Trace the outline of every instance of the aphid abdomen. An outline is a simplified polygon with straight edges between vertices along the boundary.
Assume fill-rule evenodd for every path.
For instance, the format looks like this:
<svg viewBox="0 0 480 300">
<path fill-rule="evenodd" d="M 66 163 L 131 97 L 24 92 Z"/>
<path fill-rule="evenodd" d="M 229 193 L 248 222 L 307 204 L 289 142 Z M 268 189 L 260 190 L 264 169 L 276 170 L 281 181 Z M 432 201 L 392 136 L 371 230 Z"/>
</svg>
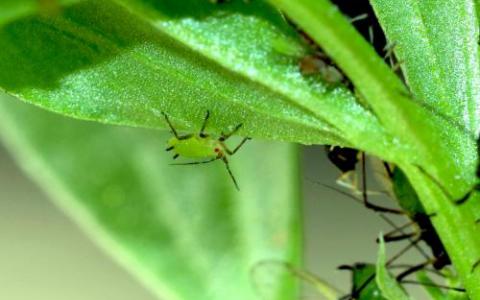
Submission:
<svg viewBox="0 0 480 300">
<path fill-rule="evenodd" d="M 184 140 L 178 140 L 174 141 L 170 140 L 168 145 L 174 146 L 173 151 L 181 156 L 188 158 L 205 159 L 209 159 L 214 158 L 218 156 L 218 154 L 215 150 L 216 148 L 220 149 L 217 141 L 210 138 L 204 138 L 197 136 L 193 136 L 189 138 Z"/>
</svg>

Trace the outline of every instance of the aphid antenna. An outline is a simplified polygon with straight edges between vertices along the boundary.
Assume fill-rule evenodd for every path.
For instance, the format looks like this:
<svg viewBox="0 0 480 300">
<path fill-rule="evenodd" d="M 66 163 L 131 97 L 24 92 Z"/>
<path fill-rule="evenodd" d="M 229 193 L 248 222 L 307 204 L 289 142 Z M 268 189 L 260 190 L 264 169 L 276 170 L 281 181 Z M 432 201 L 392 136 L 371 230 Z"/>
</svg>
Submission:
<svg viewBox="0 0 480 300">
<path fill-rule="evenodd" d="M 180 138 L 176 130 L 170 121 L 168 115 L 164 112 L 162 110 L 161 114 L 162 113 L 164 117 L 172 132 L 177 139 L 181 139 Z M 169 151 L 168 149 L 167 151 Z"/>
<path fill-rule="evenodd" d="M 206 127 L 208 120 L 210 116 L 210 111 L 208 110 L 207 109 L 206 113 L 202 126 L 199 133 L 200 137 L 207 137 L 208 135 L 204 133 L 204 131 Z"/>
<path fill-rule="evenodd" d="M 245 143 L 247 141 L 251 139 L 252 138 L 246 137 L 233 149 L 235 150 L 230 150 L 227 146 L 223 141 L 220 141 L 220 142 L 226 153 L 230 155 L 234 155 Z"/>
</svg>

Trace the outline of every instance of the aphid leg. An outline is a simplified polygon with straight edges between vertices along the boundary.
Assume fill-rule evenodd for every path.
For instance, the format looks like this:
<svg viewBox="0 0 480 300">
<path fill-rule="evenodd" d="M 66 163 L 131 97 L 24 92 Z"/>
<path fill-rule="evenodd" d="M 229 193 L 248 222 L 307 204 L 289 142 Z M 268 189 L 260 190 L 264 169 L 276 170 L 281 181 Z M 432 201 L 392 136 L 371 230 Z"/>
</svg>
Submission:
<svg viewBox="0 0 480 300">
<path fill-rule="evenodd" d="M 194 165 L 210 163 L 215 161 L 219 159 L 218 157 L 205 161 L 194 162 L 180 163 L 173 163 L 169 165 Z"/>
<path fill-rule="evenodd" d="M 174 160 L 178 158 L 179 156 L 179 154 L 175 154 L 173 157 Z"/>
<path fill-rule="evenodd" d="M 167 115 L 165 112 L 162 112 L 162 114 L 163 114 L 166 121 L 175 137 L 178 139 L 180 139 L 180 138 L 175 128 L 174 128 Z"/>
<path fill-rule="evenodd" d="M 404 62 L 405 61 L 401 60 L 397 62 L 392 66 L 392 71 L 394 72 L 400 69 L 400 68 Z"/>
<path fill-rule="evenodd" d="M 367 188 L 366 169 L 366 165 L 365 161 L 366 161 L 364 152 L 362 152 L 362 194 L 363 202 L 365 206 L 366 207 L 373 210 L 377 212 L 382 212 L 396 214 L 405 214 L 402 210 L 384 207 L 374 204 L 368 201 Z"/>
<path fill-rule="evenodd" d="M 240 190 L 237 182 L 230 168 L 228 160 L 225 155 L 224 157 L 223 155 L 222 159 L 231 178 L 235 186 L 238 191 Z"/>
<path fill-rule="evenodd" d="M 472 273 L 475 272 L 478 267 L 480 267 L 480 259 L 474 263 L 471 270 Z"/>
<path fill-rule="evenodd" d="M 238 131 L 243 125 L 242 123 L 241 123 L 237 125 L 231 132 L 226 134 L 222 132 L 221 137 L 220 136 L 219 141 L 223 142 L 224 141 L 225 141 Z"/>
<path fill-rule="evenodd" d="M 209 118 L 210 114 L 209 110 L 207 110 L 206 115 L 203 122 L 202 126 L 200 130 L 200 134 L 199 132 L 200 137 L 207 137 L 208 135 L 204 133 L 205 127 L 206 129 L 207 122 Z"/>
<path fill-rule="evenodd" d="M 252 138 L 246 137 L 235 147 L 233 151 L 228 148 L 223 142 L 219 142 L 223 145 L 222 146 L 227 154 L 232 155 L 236 153 L 245 143 L 247 141 L 251 139 Z"/>
<path fill-rule="evenodd" d="M 168 151 L 166 152 L 173 150 L 174 148 L 174 146 L 171 146 L 165 149 L 165 151 Z"/>
<path fill-rule="evenodd" d="M 398 282 L 402 282 L 403 279 L 411 274 L 415 273 L 423 269 L 432 264 L 432 261 L 430 260 L 423 263 L 416 265 L 413 266 L 397 275 L 396 279 Z"/>
<path fill-rule="evenodd" d="M 416 223 L 412 221 L 398 227 L 391 231 L 385 234 L 384 237 L 385 242 L 389 242 L 398 241 L 411 238 L 419 234 L 414 232 L 408 233 L 404 233 L 403 230 L 404 229 Z M 400 232 L 402 233 L 399 235 L 395 235 L 393 234 Z M 379 241 L 377 237 L 377 239 L 377 244 Z"/>
</svg>

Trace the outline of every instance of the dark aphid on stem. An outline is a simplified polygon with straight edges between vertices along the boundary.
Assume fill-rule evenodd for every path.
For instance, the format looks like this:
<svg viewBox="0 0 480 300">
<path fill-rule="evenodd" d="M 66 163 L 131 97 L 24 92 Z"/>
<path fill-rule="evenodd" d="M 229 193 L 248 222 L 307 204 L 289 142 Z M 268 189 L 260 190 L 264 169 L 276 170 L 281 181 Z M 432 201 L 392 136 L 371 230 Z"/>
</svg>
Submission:
<svg viewBox="0 0 480 300">
<path fill-rule="evenodd" d="M 395 229 L 384 236 L 385 242 L 389 242 L 406 240 L 410 241 L 409 245 L 392 258 L 391 258 L 387 264 L 389 266 L 404 253 L 414 246 L 425 257 L 426 261 L 418 265 L 410 266 L 405 270 L 396 276 L 397 280 L 402 283 L 411 282 L 405 280 L 406 277 L 418 271 L 426 269 L 429 266 L 433 266 L 435 270 L 441 270 L 446 266 L 451 264 L 450 258 L 433 225 L 430 219 L 433 215 L 427 214 L 416 193 L 403 172 L 398 168 L 392 168 L 389 164 L 384 163 L 385 170 L 393 185 L 393 192 L 398 201 L 401 209 L 383 207 L 372 203 L 368 199 L 365 160 L 365 155 L 363 152 L 361 156 L 362 182 L 362 201 L 347 193 L 346 195 L 358 201 L 362 202 L 364 206 L 376 212 Z M 398 227 L 391 222 L 383 213 L 403 215 L 409 217 L 410 221 L 405 225 Z M 422 240 L 431 250 L 433 258 L 426 254 L 417 244 Z M 409 227 L 417 228 L 409 232 L 404 231 Z M 351 160 L 350 170 L 356 165 L 352 163 L 356 160 Z M 464 291 L 460 288 L 449 288 L 458 291 Z"/>
<path fill-rule="evenodd" d="M 236 188 L 239 190 L 237 182 L 230 168 L 227 156 L 230 156 L 236 153 L 244 144 L 244 143 L 251 138 L 246 137 L 232 150 L 229 149 L 225 143 L 225 141 L 238 131 L 242 126 L 242 124 L 237 125 L 232 131 L 226 134 L 222 132 L 221 137 L 215 138 L 204 132 L 210 115 L 209 111 L 207 111 L 204 121 L 199 133 L 193 134 L 179 135 L 166 114 L 162 112 L 168 125 L 174 135 L 167 143 L 168 146 L 166 151 L 174 151 L 173 160 L 180 156 L 188 158 L 201 159 L 206 159 L 203 161 L 173 164 L 176 165 L 193 165 L 209 163 L 218 160 L 222 160 Z"/>
<path fill-rule="evenodd" d="M 384 236 L 385 242 L 404 240 L 408 238 L 414 238 L 413 242 L 417 243 L 422 240 L 428 245 L 432 252 L 433 258 L 426 261 L 403 272 L 396 277 L 400 281 L 408 275 L 422 269 L 427 266 L 432 265 L 436 270 L 440 270 L 446 266 L 451 264 L 450 258 L 431 221 L 432 214 L 427 214 L 416 193 L 403 172 L 398 168 L 389 174 L 392 180 L 394 193 L 402 210 L 390 213 L 404 214 L 409 217 L 411 221 L 406 226 L 411 225 L 418 228 L 412 232 L 399 234 L 395 231 L 388 233 Z"/>
</svg>

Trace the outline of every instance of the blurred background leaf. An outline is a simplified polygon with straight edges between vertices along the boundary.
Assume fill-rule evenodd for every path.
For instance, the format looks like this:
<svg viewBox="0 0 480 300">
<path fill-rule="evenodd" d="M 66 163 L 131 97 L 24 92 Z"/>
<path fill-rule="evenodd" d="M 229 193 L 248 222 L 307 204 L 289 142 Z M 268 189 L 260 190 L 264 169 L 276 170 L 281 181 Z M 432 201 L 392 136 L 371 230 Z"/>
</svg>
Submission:
<svg viewBox="0 0 480 300">
<path fill-rule="evenodd" d="M 52 198 L 106 250 L 137 275 L 158 295 L 168 299 L 255 299 L 256 295 L 250 277 L 250 268 L 258 261 L 264 259 L 278 259 L 299 263 L 301 249 L 299 213 L 298 162 L 296 147 L 290 145 L 255 142 L 250 143 L 230 160 L 242 191 L 237 192 L 221 163 L 194 167 L 169 166 L 170 158 L 163 152 L 166 135 L 153 131 L 115 127 L 73 120 L 3 97 L 0 103 L 0 125 L 2 138 L 23 169 L 48 191 Z M 287 278 L 277 278 L 273 299 L 294 299 L 296 292 L 295 284 Z"/>
</svg>

